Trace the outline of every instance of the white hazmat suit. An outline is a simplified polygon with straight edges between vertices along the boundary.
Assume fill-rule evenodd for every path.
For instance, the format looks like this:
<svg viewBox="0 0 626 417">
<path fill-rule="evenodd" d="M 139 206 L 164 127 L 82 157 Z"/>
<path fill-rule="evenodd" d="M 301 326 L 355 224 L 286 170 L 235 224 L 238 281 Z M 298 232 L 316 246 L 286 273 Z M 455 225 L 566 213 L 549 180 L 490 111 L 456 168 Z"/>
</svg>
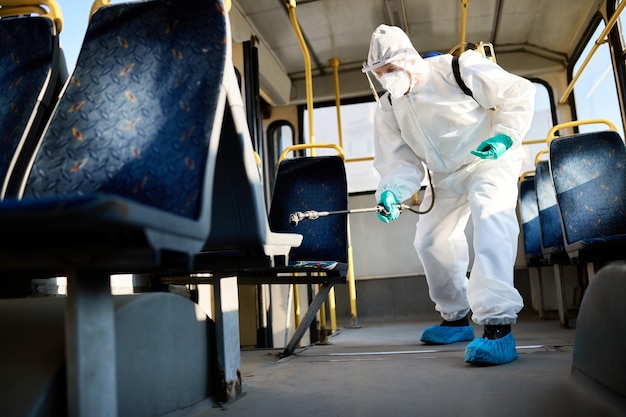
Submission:
<svg viewBox="0 0 626 417">
<path fill-rule="evenodd" d="M 398 28 L 381 25 L 373 34 L 365 72 L 375 70 L 390 62 L 410 74 L 410 90 L 406 95 L 385 93 L 380 99 L 380 106 L 375 115 L 375 166 L 381 177 L 376 194 L 377 202 L 385 190 L 393 191 L 399 202 L 408 199 L 419 190 L 427 169 L 431 172 L 435 196 L 434 207 L 429 213 L 421 215 L 416 227 L 415 248 L 424 267 L 431 299 L 445 321 L 461 320 L 472 310 L 472 321 L 482 325 L 505 325 L 514 323 L 523 305 L 522 298 L 513 285 L 513 274 L 519 228 L 515 211 L 517 200 L 517 182 L 524 156 L 521 141 L 529 128 L 533 113 L 535 88 L 528 80 L 509 73 L 476 51 L 466 51 L 459 59 L 461 77 L 473 94 L 473 98 L 464 93 L 455 79 L 452 69 L 452 55 L 443 55 L 422 59 L 413 47 L 407 36 Z M 502 133 L 512 139 L 512 146 L 497 159 L 482 159 L 472 154 L 484 140 Z M 468 281 L 469 248 L 464 231 L 471 213 L 473 224 L 473 245 L 475 256 Z M 432 191 L 428 187 L 423 205 L 429 206 Z"/>
</svg>

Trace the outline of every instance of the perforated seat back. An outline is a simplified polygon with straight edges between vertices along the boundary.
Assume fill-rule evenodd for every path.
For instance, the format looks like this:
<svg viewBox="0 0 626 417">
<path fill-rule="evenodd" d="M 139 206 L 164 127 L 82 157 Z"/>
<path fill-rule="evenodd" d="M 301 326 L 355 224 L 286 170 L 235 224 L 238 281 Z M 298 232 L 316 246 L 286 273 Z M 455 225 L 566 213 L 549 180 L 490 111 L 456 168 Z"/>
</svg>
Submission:
<svg viewBox="0 0 626 417">
<path fill-rule="evenodd" d="M 520 183 L 520 189 L 519 194 L 520 204 L 519 209 L 522 226 L 524 250 L 527 258 L 537 258 L 542 257 L 541 242 L 541 231 L 536 191 L 535 190 L 535 177 L 526 177 Z"/>
<path fill-rule="evenodd" d="M 536 166 L 535 177 L 535 184 L 539 214 L 542 243 L 542 250 L 564 250 L 564 245 L 559 209 L 557 205 L 555 190 L 553 185 L 548 161 L 539 161 Z"/>
<path fill-rule="evenodd" d="M 626 233 L 626 149 L 620 135 L 613 130 L 581 134 L 554 139 L 550 144 L 550 163 L 559 207 L 562 213 L 565 237 L 568 244 L 588 239 L 599 238 Z"/>
<path fill-rule="evenodd" d="M 325 216 L 314 220 L 302 220 L 296 228 L 290 224 L 290 214 L 309 210 L 324 211 L 333 211 L 348 210 L 348 195 L 344 160 L 336 155 L 287 159 L 281 162 L 278 169 L 269 215 L 269 222 L 271 231 L 297 233 L 304 235 L 301 246 L 290 250 L 290 260 L 306 260 L 347 262 L 347 214 Z"/>
<path fill-rule="evenodd" d="M 56 111 L 36 158 L 24 193 L 25 197 L 53 197 L 104 192 L 120 196 L 186 217 L 197 218 L 200 206 L 205 163 L 223 75 L 227 44 L 225 15 L 220 2 L 200 0 L 180 0 L 116 4 L 101 8 L 92 16 L 72 79 Z"/>
<path fill-rule="evenodd" d="M 60 89 L 63 80 L 56 80 L 57 74 L 64 79 L 67 75 L 64 61 L 60 61 L 58 41 L 52 20 L 44 17 L 11 17 L 0 19 L 0 184 L 7 182 L 11 165 L 16 157 L 16 152 L 27 141 L 36 141 L 41 133 L 47 112 L 47 106 L 53 105 L 52 98 Z M 41 118 L 37 115 L 40 97 L 43 108 Z M 29 143 L 25 148 L 30 149 Z M 50 91 L 46 94 L 48 87 Z"/>
</svg>

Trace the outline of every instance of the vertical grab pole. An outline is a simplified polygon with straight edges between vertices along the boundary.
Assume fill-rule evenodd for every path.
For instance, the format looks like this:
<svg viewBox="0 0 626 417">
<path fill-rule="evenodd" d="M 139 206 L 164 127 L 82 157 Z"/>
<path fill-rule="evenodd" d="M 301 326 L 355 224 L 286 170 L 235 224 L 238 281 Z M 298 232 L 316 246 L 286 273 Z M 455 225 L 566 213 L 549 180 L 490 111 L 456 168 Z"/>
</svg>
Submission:
<svg viewBox="0 0 626 417">
<path fill-rule="evenodd" d="M 461 17 L 460 40 L 460 53 L 464 52 L 466 47 L 466 33 L 467 19 L 467 15 L 469 0 L 461 0 Z"/>
<path fill-rule="evenodd" d="M 290 21 L 298 39 L 300 47 L 302 51 L 304 59 L 306 87 L 306 97 L 308 118 L 309 134 L 310 136 L 309 141 L 312 145 L 315 143 L 313 115 L 312 77 L 310 56 L 298 23 L 295 11 L 296 5 L 296 0 L 289 0 L 288 5 L 287 3 L 289 13 Z M 315 149 L 311 148 L 311 155 L 315 157 Z"/>
<path fill-rule="evenodd" d="M 320 339 L 318 344 L 323 345 L 328 344 L 328 332 L 326 329 L 326 304 L 325 302 L 320 305 Z M 317 284 L 317 291 L 321 291 L 324 284 Z M 327 298 L 331 297 L 330 296 L 330 291 L 329 289 L 329 294 Z M 332 287 L 330 288 L 332 291 Z"/>
<path fill-rule="evenodd" d="M 347 277 L 349 285 L 349 293 L 351 316 L 351 328 L 359 328 L 356 301 L 356 290 L 353 264 L 351 240 L 350 236 L 349 215 L 348 216 L 348 228 L 347 232 L 348 246 L 348 268 Z M 339 145 L 343 150 L 342 126 L 341 122 L 340 101 L 340 95 L 338 71 L 338 67 L 340 62 L 338 58 L 331 58 L 330 63 L 334 70 L 335 90 L 335 100 L 337 112 L 338 138 Z M 337 330 L 336 323 L 336 316 L 334 290 L 334 287 L 329 295 L 331 306 L 331 327 L 333 332 Z"/>
<path fill-rule="evenodd" d="M 334 80 L 334 84 L 335 100 L 337 120 L 338 132 L 338 142 L 339 146 L 343 149 L 342 126 L 341 122 L 341 118 L 340 105 L 341 107 L 340 98 L 339 80 L 338 73 L 338 67 L 340 62 L 338 58 L 335 57 L 330 60 L 330 63 L 333 68 Z"/>
<path fill-rule="evenodd" d="M 350 226 L 349 219 L 349 214 L 348 217 L 348 230 L 347 234 L 348 242 L 348 267 L 347 276 L 349 288 L 350 307 L 351 313 L 351 328 L 360 328 L 360 325 L 358 323 L 358 318 L 356 300 L 357 298 L 353 262 L 353 258 L 351 242 Z"/>
<path fill-rule="evenodd" d="M 291 24 L 298 39 L 301 50 L 303 54 L 305 70 L 305 78 L 308 121 L 309 133 L 310 136 L 309 141 L 311 144 L 315 143 L 314 134 L 313 111 L 312 82 L 311 66 L 309 53 L 298 23 L 295 11 L 296 5 L 296 0 L 288 0 L 287 4 Z M 295 325 L 297 329 L 300 322 L 300 302 L 298 292 L 297 284 L 293 284 L 294 296 L 294 303 Z M 315 156 L 315 149 L 311 148 L 311 155 Z"/>
<path fill-rule="evenodd" d="M 301 318 L 301 314 L 299 296 L 298 284 L 292 284 L 293 293 L 294 315 L 294 324 L 296 330 L 300 326 Z M 299 342 L 298 341 L 298 346 L 300 346 Z M 284 345 L 287 346 L 287 344 Z"/>
<path fill-rule="evenodd" d="M 312 84 L 312 78 L 310 64 L 310 57 L 299 26 L 295 12 L 296 4 L 296 0 L 289 0 L 287 4 L 291 24 L 298 39 L 303 55 L 305 67 L 306 90 L 307 100 L 308 122 L 310 137 L 310 142 L 314 144 L 313 123 L 313 113 L 312 94 L 310 93 Z M 292 284 L 294 293 L 294 324 L 297 329 L 300 322 L 300 302 L 297 284 Z M 314 152 L 312 149 L 311 153 L 313 156 Z"/>
</svg>

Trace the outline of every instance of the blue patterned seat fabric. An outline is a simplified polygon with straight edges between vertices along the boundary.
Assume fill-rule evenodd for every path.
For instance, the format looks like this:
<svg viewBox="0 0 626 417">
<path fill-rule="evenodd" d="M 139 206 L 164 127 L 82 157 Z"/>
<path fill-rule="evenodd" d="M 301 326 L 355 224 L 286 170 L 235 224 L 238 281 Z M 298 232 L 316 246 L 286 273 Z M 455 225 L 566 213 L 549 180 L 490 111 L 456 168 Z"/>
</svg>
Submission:
<svg viewBox="0 0 626 417">
<path fill-rule="evenodd" d="M 540 224 L 537 197 L 535 189 L 535 179 L 533 175 L 522 179 L 520 183 L 519 198 L 520 207 L 519 205 L 520 218 L 522 223 L 523 241 L 526 258 L 527 262 L 531 262 L 543 258 L 541 242 L 541 228 Z"/>
<path fill-rule="evenodd" d="M 11 17 L 0 19 L 0 184 L 7 180 L 9 168 L 21 140 L 29 134 L 29 122 L 36 111 L 38 98 L 47 85 L 47 77 L 53 65 L 55 47 L 58 48 L 56 36 L 53 31 L 53 23 L 50 19 L 42 17 Z"/>
<path fill-rule="evenodd" d="M 153 1 L 114 5 L 101 8 L 92 16 L 72 79 L 59 105 L 36 158 L 23 197 L 47 198 L 90 195 L 104 193 L 125 198 L 193 219 L 199 216 L 209 139 L 213 126 L 226 52 L 226 31 L 221 3 L 217 1 L 188 0 L 184 1 Z"/>
<path fill-rule="evenodd" d="M 574 245 L 581 247 L 601 243 L 620 243 L 626 248 L 626 148 L 620 135 L 614 131 L 603 131 L 563 137 L 553 140 L 550 144 L 550 165 L 559 206 L 562 216 L 566 243 L 569 249 Z M 622 256 L 626 260 L 626 252 Z"/>
<path fill-rule="evenodd" d="M 348 210 L 348 196 L 344 160 L 337 156 L 321 156 L 289 159 L 280 162 L 269 214 L 269 222 L 271 231 L 297 233 L 304 235 L 300 247 L 292 248 L 289 257 L 290 261 L 334 261 L 347 265 L 347 215 L 332 215 L 300 222 L 296 228 L 290 224 L 290 214 L 309 210 L 324 211 L 333 211 Z"/>
<path fill-rule="evenodd" d="M 556 199 L 556 195 L 550 172 L 549 164 L 546 160 L 537 162 L 535 174 L 535 185 L 539 214 L 541 235 L 542 251 L 548 259 L 554 254 L 563 253 L 564 249 L 564 243 L 560 215 Z"/>
</svg>

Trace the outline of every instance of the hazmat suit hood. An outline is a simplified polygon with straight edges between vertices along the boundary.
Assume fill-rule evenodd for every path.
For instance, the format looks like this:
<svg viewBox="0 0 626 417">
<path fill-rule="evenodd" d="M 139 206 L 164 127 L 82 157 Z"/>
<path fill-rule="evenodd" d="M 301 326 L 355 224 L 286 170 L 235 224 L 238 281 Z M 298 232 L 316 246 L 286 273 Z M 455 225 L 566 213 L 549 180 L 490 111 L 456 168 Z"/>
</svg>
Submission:
<svg viewBox="0 0 626 417">
<path fill-rule="evenodd" d="M 367 73 L 372 72 L 378 78 L 375 70 L 387 64 L 392 63 L 411 74 L 411 89 L 424 85 L 428 79 L 429 71 L 429 65 L 419 54 L 404 31 L 399 27 L 382 24 L 376 28 L 371 37 L 367 61 L 362 68 L 362 72 Z"/>
</svg>

